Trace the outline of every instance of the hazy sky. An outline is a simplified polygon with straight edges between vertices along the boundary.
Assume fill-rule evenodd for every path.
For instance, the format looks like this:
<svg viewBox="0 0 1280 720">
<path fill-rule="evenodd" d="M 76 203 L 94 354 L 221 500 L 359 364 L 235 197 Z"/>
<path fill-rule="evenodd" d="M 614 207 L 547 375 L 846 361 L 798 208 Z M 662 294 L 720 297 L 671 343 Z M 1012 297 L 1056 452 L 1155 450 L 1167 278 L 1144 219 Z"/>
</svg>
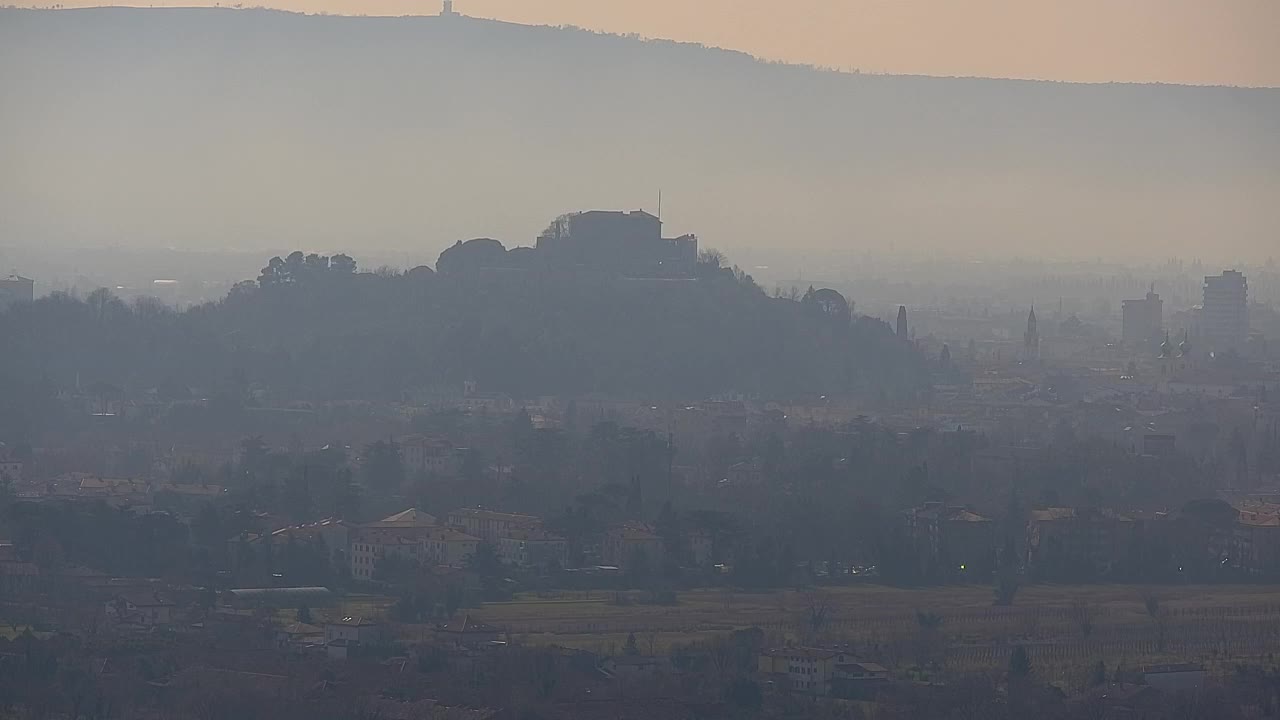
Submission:
<svg viewBox="0 0 1280 720">
<path fill-rule="evenodd" d="M 1124 81 L 1280 87 L 1280 0 L 457 0 L 457 9 L 465 14 L 533 24 L 570 24 L 613 32 L 692 41 L 742 50 L 764 57 L 874 72 L 1028 78 L 1096 82 Z M 437 0 L 269 0 L 263 5 L 301 11 L 352 14 L 432 14 L 440 8 Z M 189 0 L 124 2 L 139 5 L 193 5 Z M 69 2 L 68 6 L 105 4 Z"/>
</svg>

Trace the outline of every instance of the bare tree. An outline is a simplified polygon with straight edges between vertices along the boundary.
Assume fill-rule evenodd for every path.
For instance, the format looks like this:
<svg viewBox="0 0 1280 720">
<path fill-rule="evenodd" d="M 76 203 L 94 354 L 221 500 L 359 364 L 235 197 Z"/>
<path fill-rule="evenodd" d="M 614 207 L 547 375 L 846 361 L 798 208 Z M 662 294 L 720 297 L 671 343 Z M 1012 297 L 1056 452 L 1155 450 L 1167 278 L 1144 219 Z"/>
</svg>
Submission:
<svg viewBox="0 0 1280 720">
<path fill-rule="evenodd" d="M 805 610 L 805 625 L 812 635 L 816 636 L 828 627 L 832 618 L 832 608 L 830 596 L 826 593 L 818 590 L 812 590 L 804 594 Z"/>
<path fill-rule="evenodd" d="M 1070 616 L 1080 630 L 1083 638 L 1087 640 L 1091 635 L 1094 629 L 1094 619 L 1093 606 L 1086 600 L 1080 598 L 1073 602 L 1070 612 Z"/>
<path fill-rule="evenodd" d="M 660 636 L 660 630 L 656 627 L 651 627 L 644 631 L 643 635 L 648 652 L 649 657 L 656 656 L 656 646 Z"/>
<path fill-rule="evenodd" d="M 1162 608 L 1159 596 L 1152 590 L 1144 590 L 1141 596 L 1143 601 L 1144 608 L 1149 617 L 1153 620 L 1158 650 L 1163 653 L 1166 649 L 1169 627 L 1169 617 L 1167 609 Z"/>
<path fill-rule="evenodd" d="M 929 611 L 916 611 L 916 617 L 918 628 L 916 654 L 917 664 L 923 667 L 935 663 L 940 650 L 942 635 L 941 628 L 945 620 L 940 614 Z"/>
</svg>

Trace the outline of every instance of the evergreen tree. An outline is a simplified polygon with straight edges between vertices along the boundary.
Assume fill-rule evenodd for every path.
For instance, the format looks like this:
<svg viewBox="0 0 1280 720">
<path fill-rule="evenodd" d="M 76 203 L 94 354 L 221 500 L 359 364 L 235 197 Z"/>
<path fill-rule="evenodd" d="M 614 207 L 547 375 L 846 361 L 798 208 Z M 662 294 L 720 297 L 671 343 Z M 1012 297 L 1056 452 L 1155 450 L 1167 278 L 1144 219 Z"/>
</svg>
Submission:
<svg viewBox="0 0 1280 720">
<path fill-rule="evenodd" d="M 1014 648 L 1010 658 L 1009 669 L 1009 676 L 1010 680 L 1023 679 L 1030 677 L 1032 670 L 1031 662 L 1024 646 L 1019 645 Z"/>
<path fill-rule="evenodd" d="M 1089 678 L 1089 687 L 1096 687 L 1106 684 L 1107 680 L 1107 671 L 1104 661 L 1100 659 L 1094 667 Z"/>
</svg>

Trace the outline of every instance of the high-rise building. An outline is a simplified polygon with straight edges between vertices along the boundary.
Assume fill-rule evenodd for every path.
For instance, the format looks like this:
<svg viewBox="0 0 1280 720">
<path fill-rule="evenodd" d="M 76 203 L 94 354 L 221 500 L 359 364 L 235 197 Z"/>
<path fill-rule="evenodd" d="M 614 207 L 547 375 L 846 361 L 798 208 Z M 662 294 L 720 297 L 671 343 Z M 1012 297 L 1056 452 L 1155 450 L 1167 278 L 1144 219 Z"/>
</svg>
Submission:
<svg viewBox="0 0 1280 720">
<path fill-rule="evenodd" d="M 1240 271 L 1226 270 L 1220 276 L 1206 276 L 1203 288 L 1203 306 L 1199 314 L 1200 334 L 1204 344 L 1203 350 L 1214 353 L 1222 353 L 1232 350 L 1243 351 L 1249 331 L 1247 296 L 1247 279 Z"/>
<path fill-rule="evenodd" d="M 34 298 L 34 284 L 33 280 L 16 275 L 11 275 L 0 280 L 0 311 L 4 310 L 11 305 L 22 302 L 32 302 Z"/>
<path fill-rule="evenodd" d="M 1134 347 L 1150 346 L 1159 340 L 1162 332 L 1163 318 L 1163 302 L 1159 295 L 1154 292 L 1154 284 L 1144 299 L 1124 300 L 1122 306 L 1122 338 L 1125 344 Z"/>
</svg>

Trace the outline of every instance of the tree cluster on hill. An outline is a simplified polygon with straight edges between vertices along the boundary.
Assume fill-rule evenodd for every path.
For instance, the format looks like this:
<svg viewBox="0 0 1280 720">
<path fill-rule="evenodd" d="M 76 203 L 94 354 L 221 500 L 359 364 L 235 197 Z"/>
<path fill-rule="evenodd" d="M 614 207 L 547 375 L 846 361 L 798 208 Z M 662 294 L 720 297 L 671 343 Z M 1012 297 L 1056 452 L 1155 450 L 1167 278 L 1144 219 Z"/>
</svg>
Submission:
<svg viewBox="0 0 1280 720">
<path fill-rule="evenodd" d="M 457 387 L 471 379 L 483 388 L 523 396 L 601 392 L 617 396 L 700 397 L 731 391 L 777 396 L 797 393 L 910 395 L 926 380 L 926 362 L 878 320 L 813 312 L 809 304 L 768 296 L 743 272 L 714 266 L 700 279 L 675 282 L 628 280 L 606 276 L 572 277 L 543 272 L 436 274 L 425 268 L 405 272 L 356 273 L 350 257 L 295 254 L 271 260 L 256 283 L 240 283 L 221 301 L 179 311 L 144 298 L 128 305 L 104 289 L 80 298 L 59 292 L 0 314 L 0 334 L 7 340 L 0 356 L 0 384 L 20 389 L 0 399 L 7 438 L 47 421 L 54 395 L 103 383 L 119 395 L 136 398 L 145 393 L 187 396 L 194 387 L 207 402 L 233 408 L 248 402 L 250 387 L 266 388 L 277 401 L 400 400 L 415 389 Z"/>
</svg>

